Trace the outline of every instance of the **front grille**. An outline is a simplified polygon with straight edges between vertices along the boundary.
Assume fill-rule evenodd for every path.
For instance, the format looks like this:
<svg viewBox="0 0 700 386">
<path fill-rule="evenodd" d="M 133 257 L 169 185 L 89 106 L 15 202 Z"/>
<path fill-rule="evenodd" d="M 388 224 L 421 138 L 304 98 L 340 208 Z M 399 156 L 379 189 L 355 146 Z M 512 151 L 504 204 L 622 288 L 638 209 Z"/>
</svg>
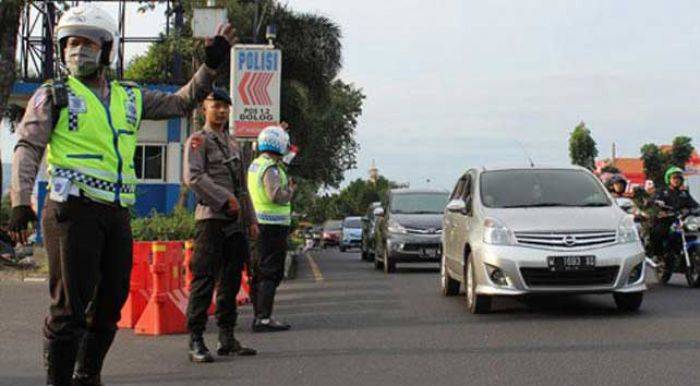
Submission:
<svg viewBox="0 0 700 386">
<path fill-rule="evenodd" d="M 438 249 L 442 246 L 439 244 L 420 244 L 406 243 L 408 244 L 404 244 L 403 249 L 404 251 L 413 252 L 420 252 L 425 249 Z"/>
<path fill-rule="evenodd" d="M 603 245 L 615 243 L 616 239 L 616 232 L 608 230 L 606 231 L 587 231 L 565 232 L 515 232 L 515 237 L 518 244 L 544 247 L 567 248 L 577 248 Z"/>
<path fill-rule="evenodd" d="M 441 234 L 442 230 L 441 229 L 433 228 L 426 229 L 412 228 L 405 228 L 407 232 L 408 233 L 413 234 L 434 235 Z"/>
<path fill-rule="evenodd" d="M 521 268 L 520 270 L 524 280 L 529 287 L 560 286 L 564 287 L 573 286 L 612 285 L 616 278 L 619 270 L 619 266 L 607 266 L 603 267 L 596 267 L 592 270 L 588 270 L 564 272 L 554 272 L 547 268 Z"/>
</svg>

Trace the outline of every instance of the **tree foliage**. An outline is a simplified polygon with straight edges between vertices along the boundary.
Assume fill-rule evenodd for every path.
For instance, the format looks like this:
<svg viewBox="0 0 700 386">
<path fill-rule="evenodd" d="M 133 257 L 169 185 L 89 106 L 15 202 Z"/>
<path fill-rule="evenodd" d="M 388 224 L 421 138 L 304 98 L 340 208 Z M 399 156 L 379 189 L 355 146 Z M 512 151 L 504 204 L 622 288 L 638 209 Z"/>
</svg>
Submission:
<svg viewBox="0 0 700 386">
<path fill-rule="evenodd" d="M 365 214 L 372 202 L 385 202 L 388 190 L 399 187 L 399 185 L 380 175 L 376 183 L 367 180 L 357 179 L 349 183 L 346 187 L 335 193 L 327 193 L 319 195 L 310 186 L 310 191 L 303 188 L 297 192 L 294 204 L 295 211 L 307 220 L 317 224 L 329 219 L 341 219 L 348 216 L 361 216 Z"/>
<path fill-rule="evenodd" d="M 595 159 L 598 154 L 598 152 L 595 140 L 592 138 L 590 130 L 586 127 L 584 122 L 581 122 L 574 130 L 570 136 L 569 145 L 569 153 L 572 164 L 581 166 L 593 171 L 595 168 Z"/>
<path fill-rule="evenodd" d="M 281 119 L 289 123 L 291 139 L 302 150 L 290 170 L 290 174 L 308 181 L 314 186 L 338 187 L 345 171 L 355 167 L 358 147 L 354 137 L 364 98 L 361 90 L 336 78 L 342 63 L 341 29 L 327 17 L 296 12 L 271 0 L 262 1 L 260 27 L 275 22 L 278 30 L 278 38 L 275 43 L 282 51 Z M 173 79 L 173 74 L 167 70 L 175 52 L 179 52 L 185 63 L 200 61 L 203 56 L 201 46 L 193 40 L 190 24 L 193 2 L 185 3 L 185 26 L 181 36 L 170 36 L 161 43 L 151 45 L 145 54 L 132 60 L 127 68 L 126 78 L 143 82 L 164 82 Z M 240 39 L 245 42 L 253 33 L 253 21 L 254 5 L 248 2 L 232 1 L 226 3 L 230 21 L 237 30 Z M 219 85 L 228 85 L 228 71 L 221 71 Z M 192 66 L 186 64 L 184 76 L 187 80 L 192 74 Z"/>
<path fill-rule="evenodd" d="M 665 152 L 658 146 L 652 143 L 646 144 L 641 148 L 641 156 L 644 166 L 644 172 L 647 178 L 653 181 L 656 186 L 665 186 L 665 171 L 672 166 L 684 167 L 690 159 L 694 150 L 691 138 L 684 136 L 674 138 L 671 148 Z"/>
</svg>

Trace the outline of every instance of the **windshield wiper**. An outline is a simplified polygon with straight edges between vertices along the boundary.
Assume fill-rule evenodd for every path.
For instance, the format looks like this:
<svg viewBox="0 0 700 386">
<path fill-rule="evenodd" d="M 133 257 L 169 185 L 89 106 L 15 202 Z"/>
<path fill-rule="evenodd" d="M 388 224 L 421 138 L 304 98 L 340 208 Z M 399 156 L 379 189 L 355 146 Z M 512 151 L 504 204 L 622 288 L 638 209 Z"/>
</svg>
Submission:
<svg viewBox="0 0 700 386">
<path fill-rule="evenodd" d="M 408 212 L 408 214 L 439 214 L 443 212 L 427 211 L 414 211 L 412 212 Z"/>
<path fill-rule="evenodd" d="M 578 206 L 582 207 L 606 207 L 611 205 L 608 203 L 596 202 L 594 203 L 589 203 L 581 205 Z"/>
<path fill-rule="evenodd" d="M 572 205 L 570 205 L 561 203 L 557 203 L 551 202 L 553 203 L 541 203 L 529 204 L 507 205 L 501 207 L 504 208 L 525 208 L 544 207 L 555 207 L 562 206 L 567 207 Z"/>
</svg>

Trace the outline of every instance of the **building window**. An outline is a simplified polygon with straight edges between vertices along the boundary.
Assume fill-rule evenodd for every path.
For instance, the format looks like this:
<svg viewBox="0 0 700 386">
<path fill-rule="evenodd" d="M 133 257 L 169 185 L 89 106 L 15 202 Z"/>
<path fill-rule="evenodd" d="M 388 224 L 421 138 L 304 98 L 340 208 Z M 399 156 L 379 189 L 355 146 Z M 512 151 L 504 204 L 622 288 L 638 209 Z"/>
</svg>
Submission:
<svg viewBox="0 0 700 386">
<path fill-rule="evenodd" d="M 160 182 L 165 181 L 166 146 L 158 144 L 140 144 L 142 145 L 137 145 L 134 160 L 135 173 L 138 179 L 142 181 L 156 181 Z"/>
</svg>

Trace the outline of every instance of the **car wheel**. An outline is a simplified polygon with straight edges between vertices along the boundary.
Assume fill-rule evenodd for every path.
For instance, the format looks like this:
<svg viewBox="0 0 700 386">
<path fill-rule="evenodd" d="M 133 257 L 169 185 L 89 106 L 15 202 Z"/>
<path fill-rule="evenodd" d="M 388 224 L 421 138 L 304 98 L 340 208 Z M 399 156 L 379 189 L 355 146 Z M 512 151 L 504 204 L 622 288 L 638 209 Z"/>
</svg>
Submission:
<svg viewBox="0 0 700 386">
<path fill-rule="evenodd" d="M 687 268 L 685 274 L 688 285 L 692 288 L 696 288 L 700 287 L 700 253 L 696 251 L 690 255 L 691 263 L 691 267 Z"/>
<path fill-rule="evenodd" d="M 339 248 L 340 252 L 346 252 L 346 247 L 340 246 Z"/>
<path fill-rule="evenodd" d="M 369 256 L 368 252 L 363 249 L 361 252 L 361 260 L 363 261 L 367 261 L 369 260 Z"/>
<path fill-rule="evenodd" d="M 642 303 L 643 299 L 643 292 L 635 292 L 631 293 L 613 293 L 614 300 L 619 311 L 626 312 L 633 312 L 638 311 Z"/>
<path fill-rule="evenodd" d="M 481 295 L 476 293 L 477 283 L 475 269 L 473 259 L 470 257 L 467 262 L 465 276 L 465 294 L 469 311 L 473 314 L 480 314 L 489 313 L 491 306 L 491 297 L 486 295 Z"/>
<path fill-rule="evenodd" d="M 388 248 L 384 248 L 384 262 L 383 267 L 384 265 L 384 270 L 385 274 L 394 273 L 396 269 L 396 263 L 391 259 L 389 255 Z"/>
<path fill-rule="evenodd" d="M 449 276 L 446 266 L 446 258 L 443 252 L 441 259 L 440 272 L 441 285 L 441 289 L 443 296 L 454 296 L 459 293 L 460 285 L 459 281 L 455 280 Z"/>
</svg>

